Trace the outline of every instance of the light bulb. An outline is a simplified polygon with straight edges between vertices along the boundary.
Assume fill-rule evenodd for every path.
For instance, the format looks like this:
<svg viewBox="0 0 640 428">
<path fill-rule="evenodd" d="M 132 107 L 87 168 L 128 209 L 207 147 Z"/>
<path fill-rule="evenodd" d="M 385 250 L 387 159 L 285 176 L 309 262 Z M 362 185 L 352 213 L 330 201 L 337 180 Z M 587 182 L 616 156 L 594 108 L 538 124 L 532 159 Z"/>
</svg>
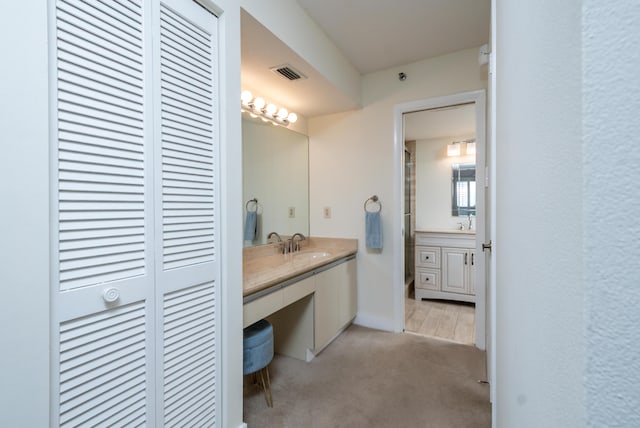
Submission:
<svg viewBox="0 0 640 428">
<path fill-rule="evenodd" d="M 262 98 L 256 98 L 253 103 L 255 108 L 259 110 L 261 110 L 264 108 L 265 104 L 265 100 Z"/>
<path fill-rule="evenodd" d="M 286 119 L 288 115 L 288 112 L 286 108 L 280 108 L 280 110 L 278 112 L 277 116 L 282 119 Z"/>
<path fill-rule="evenodd" d="M 268 104 L 266 107 L 266 113 L 272 116 L 276 113 L 277 109 L 277 106 L 273 104 Z"/>
<path fill-rule="evenodd" d="M 241 93 L 241 100 L 243 104 L 248 105 L 251 101 L 253 97 L 252 93 L 250 91 L 246 90 Z"/>
<path fill-rule="evenodd" d="M 290 113 L 289 114 L 287 119 L 290 123 L 294 123 L 296 122 L 298 118 L 296 114 L 292 112 Z"/>
<path fill-rule="evenodd" d="M 476 143 L 474 142 L 470 142 L 466 143 L 466 154 L 469 155 L 475 155 L 476 153 Z"/>
</svg>

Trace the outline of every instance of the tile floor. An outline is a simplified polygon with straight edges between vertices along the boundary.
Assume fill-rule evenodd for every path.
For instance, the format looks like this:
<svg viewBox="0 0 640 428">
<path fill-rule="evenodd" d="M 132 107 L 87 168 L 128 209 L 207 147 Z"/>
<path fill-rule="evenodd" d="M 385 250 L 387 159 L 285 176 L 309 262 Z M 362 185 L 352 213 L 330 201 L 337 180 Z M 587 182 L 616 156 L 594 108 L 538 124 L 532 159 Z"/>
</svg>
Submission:
<svg viewBox="0 0 640 428">
<path fill-rule="evenodd" d="M 416 301 L 411 293 L 405 300 L 405 331 L 426 336 L 439 338 L 465 344 L 475 344 L 475 305 L 471 303 L 436 300 L 428 300 Z"/>
</svg>

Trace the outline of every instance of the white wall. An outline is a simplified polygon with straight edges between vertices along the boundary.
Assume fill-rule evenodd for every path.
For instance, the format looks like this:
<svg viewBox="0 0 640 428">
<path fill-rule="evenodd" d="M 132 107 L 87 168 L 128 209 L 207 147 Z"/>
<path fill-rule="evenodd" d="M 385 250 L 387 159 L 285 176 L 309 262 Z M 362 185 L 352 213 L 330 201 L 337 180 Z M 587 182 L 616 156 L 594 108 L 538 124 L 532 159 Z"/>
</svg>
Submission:
<svg viewBox="0 0 640 428">
<path fill-rule="evenodd" d="M 486 69 L 479 66 L 477 60 L 478 50 L 474 48 L 370 74 L 363 77 L 363 109 L 355 111 L 308 119 L 310 142 L 310 223 L 311 235 L 355 238 L 359 240 L 358 269 L 358 323 L 393 331 L 393 252 L 401 250 L 392 246 L 391 228 L 402 221 L 399 215 L 400 207 L 394 207 L 392 203 L 398 189 L 394 189 L 394 128 L 393 107 L 399 103 L 479 89 L 486 88 Z M 376 193 L 384 206 L 382 210 L 384 248 L 381 253 L 367 251 L 365 247 L 363 202 Z M 322 207 L 332 207 L 332 219 L 323 219 Z M 398 75 L 401 71 L 407 73 L 407 80 L 399 82 Z"/>
<path fill-rule="evenodd" d="M 475 163 L 475 155 L 468 155 L 451 157 L 447 155 L 447 145 L 454 141 L 472 139 L 474 135 L 458 135 L 449 137 L 416 141 L 415 171 L 416 177 L 416 209 L 415 213 L 416 229 L 458 229 L 461 222 L 467 228 L 468 221 L 466 216 L 452 216 L 452 164 Z"/>
<path fill-rule="evenodd" d="M 581 2 L 528 1 L 524 2 L 497 2 L 496 88 L 497 128 L 497 184 L 496 241 L 494 245 L 497 269 L 496 345 L 497 395 L 495 424 L 499 427 L 585 427 L 584 366 L 584 314 L 583 309 L 585 284 L 583 271 L 585 244 L 583 240 L 583 151 L 581 133 Z"/>
<path fill-rule="evenodd" d="M 221 135 L 221 201 L 222 205 L 221 218 L 221 308 L 222 312 L 221 331 L 221 361 L 219 377 L 221 381 L 218 399 L 221 405 L 221 426 L 234 428 L 242 426 L 242 396 L 243 392 L 242 377 L 243 370 L 242 361 L 243 343 L 242 324 L 242 232 L 243 223 L 241 118 L 240 111 L 240 11 L 239 0 L 214 0 L 222 12 L 219 23 L 220 45 L 220 69 L 221 107 L 220 111 Z"/>
<path fill-rule="evenodd" d="M 603 2 L 587 0 L 583 2 L 582 32 L 583 52 L 583 120 L 583 178 L 580 182 L 583 194 L 583 228 L 585 325 L 582 332 L 586 337 L 586 373 L 583 381 L 586 389 L 586 420 L 589 427 L 616 426 L 640 426 L 640 278 L 640 222 L 636 221 L 636 214 L 640 212 L 640 199 L 638 188 L 640 181 L 639 117 L 640 109 L 640 58 L 638 47 L 640 43 L 640 2 Z"/>
<path fill-rule="evenodd" d="M 39 0 L 32 2 L 0 2 L 0 16 L 6 17 L 0 27 L 0 50 L 3 56 L 0 71 L 0 137 L 2 153 L 0 157 L 0 193 L 2 200 L 0 211 L 0 287 L 2 291 L 0 302 L 0 337 L 3 345 L 0 357 L 0 426 L 13 427 L 43 427 L 49 424 L 49 198 L 48 96 L 47 0 Z"/>
</svg>

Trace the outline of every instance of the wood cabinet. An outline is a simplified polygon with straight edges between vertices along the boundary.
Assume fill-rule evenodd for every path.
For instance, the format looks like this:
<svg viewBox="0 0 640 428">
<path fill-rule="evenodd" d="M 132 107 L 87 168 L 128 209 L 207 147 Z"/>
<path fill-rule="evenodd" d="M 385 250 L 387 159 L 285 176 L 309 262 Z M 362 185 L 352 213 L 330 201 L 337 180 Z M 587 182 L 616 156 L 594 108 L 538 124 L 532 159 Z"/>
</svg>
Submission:
<svg viewBox="0 0 640 428">
<path fill-rule="evenodd" d="M 417 301 L 423 298 L 457 300 L 475 302 L 475 235 L 470 233 L 450 232 L 424 232 L 416 231 L 415 261 L 415 297 Z"/>
</svg>

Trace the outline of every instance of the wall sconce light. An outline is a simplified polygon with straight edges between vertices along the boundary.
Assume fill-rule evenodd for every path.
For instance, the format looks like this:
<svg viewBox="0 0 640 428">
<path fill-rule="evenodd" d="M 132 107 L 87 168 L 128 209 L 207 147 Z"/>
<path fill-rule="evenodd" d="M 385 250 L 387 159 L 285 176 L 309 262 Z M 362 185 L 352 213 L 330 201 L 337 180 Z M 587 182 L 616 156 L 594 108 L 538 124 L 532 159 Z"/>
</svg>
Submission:
<svg viewBox="0 0 640 428">
<path fill-rule="evenodd" d="M 252 93 L 246 90 L 241 93 L 241 110 L 249 114 L 253 118 L 260 118 L 265 122 L 270 122 L 275 125 L 279 125 L 286 126 L 297 121 L 297 115 L 292 112 L 288 112 L 287 108 L 279 108 L 275 105 L 271 103 L 267 104 L 263 98 L 257 97 L 254 98 Z"/>
<path fill-rule="evenodd" d="M 461 144 L 457 142 L 453 142 L 453 143 L 447 145 L 447 156 L 460 156 L 461 150 Z"/>
<path fill-rule="evenodd" d="M 467 142 L 466 145 L 466 154 L 469 155 L 475 155 L 476 153 L 476 145 L 475 141 L 471 141 L 473 142 Z"/>
</svg>

